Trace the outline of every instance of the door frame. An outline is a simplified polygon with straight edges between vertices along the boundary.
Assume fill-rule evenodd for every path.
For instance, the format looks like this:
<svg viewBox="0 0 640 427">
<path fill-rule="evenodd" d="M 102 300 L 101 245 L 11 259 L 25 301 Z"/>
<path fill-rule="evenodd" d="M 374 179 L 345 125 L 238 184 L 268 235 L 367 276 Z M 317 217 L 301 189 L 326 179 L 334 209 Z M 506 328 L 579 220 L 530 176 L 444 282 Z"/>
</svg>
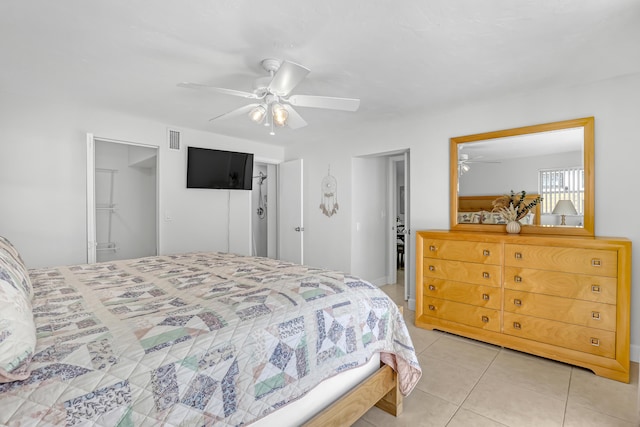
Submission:
<svg viewBox="0 0 640 427">
<path fill-rule="evenodd" d="M 156 150 L 156 204 L 155 208 L 156 224 L 156 254 L 159 254 L 160 242 L 160 220 L 159 216 L 160 206 L 160 150 L 158 146 L 134 142 L 101 137 L 96 136 L 92 133 L 86 133 L 87 159 L 87 259 L 87 263 L 90 264 L 96 263 L 97 256 L 96 251 L 97 246 L 96 227 L 96 209 L 95 186 L 95 141 L 114 143 L 149 148 Z"/>
<path fill-rule="evenodd" d="M 404 291 L 405 301 L 410 299 L 411 276 L 412 254 L 410 208 L 410 199 L 409 158 L 410 152 L 407 150 L 388 156 L 388 194 L 387 207 L 389 214 L 389 221 L 387 229 L 389 230 L 388 239 L 389 244 L 388 248 L 389 256 L 387 257 L 388 261 L 389 280 L 393 283 L 397 283 L 397 240 L 396 219 L 398 215 L 397 202 L 399 195 L 397 190 L 399 186 L 397 175 L 398 164 L 403 162 L 404 166 L 403 182 L 404 188 L 404 232 Z"/>
</svg>

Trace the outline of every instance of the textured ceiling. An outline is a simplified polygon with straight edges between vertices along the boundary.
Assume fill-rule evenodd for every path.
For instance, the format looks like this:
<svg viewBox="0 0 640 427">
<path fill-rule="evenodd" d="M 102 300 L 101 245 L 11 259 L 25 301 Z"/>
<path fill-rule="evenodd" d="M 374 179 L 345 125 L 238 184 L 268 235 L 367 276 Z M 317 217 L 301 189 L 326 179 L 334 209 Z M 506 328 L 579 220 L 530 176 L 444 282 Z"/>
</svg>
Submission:
<svg viewBox="0 0 640 427">
<path fill-rule="evenodd" d="M 420 109 L 430 109 L 508 93 L 577 84 L 640 72 L 640 0 L 407 0 L 394 2 L 377 0 L 327 1 L 295 0 L 248 1 L 178 0 L 117 1 L 95 0 L 9 0 L 0 2 L 0 91 L 116 110 L 169 124 L 287 146 L 300 140 L 321 140 L 344 129 L 393 119 Z M 360 98 L 362 107 L 355 113 L 298 107 L 309 126 L 297 130 L 278 129 L 275 137 L 243 116 L 212 124 L 208 119 L 246 104 L 247 99 L 176 87 L 177 82 L 190 81 L 251 92 L 254 78 L 265 75 L 259 64 L 263 58 L 285 59 L 305 65 L 312 71 L 293 93 Z"/>
</svg>

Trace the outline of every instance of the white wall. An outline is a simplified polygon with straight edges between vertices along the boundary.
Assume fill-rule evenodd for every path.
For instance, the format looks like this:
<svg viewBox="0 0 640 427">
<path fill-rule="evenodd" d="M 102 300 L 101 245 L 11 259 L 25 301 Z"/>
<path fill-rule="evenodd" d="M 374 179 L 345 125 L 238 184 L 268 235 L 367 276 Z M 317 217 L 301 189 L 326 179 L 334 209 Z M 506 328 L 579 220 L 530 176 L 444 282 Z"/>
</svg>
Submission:
<svg viewBox="0 0 640 427">
<path fill-rule="evenodd" d="M 186 189 L 186 156 L 184 147 L 188 145 L 237 151 L 253 152 L 259 157 L 282 160 L 283 148 L 182 128 L 182 151 L 169 151 L 166 145 L 167 124 L 124 115 L 110 111 L 70 106 L 62 100 L 43 100 L 3 93 L 0 97 L 0 129 L 4 130 L 0 145 L 0 198 L 4 201 L 0 213 L 0 235 L 6 236 L 18 247 L 29 267 L 86 263 L 86 133 L 90 132 L 99 137 L 159 146 L 159 194 L 160 212 L 159 237 L 161 254 L 194 250 L 226 250 L 229 244 L 227 233 L 227 220 L 229 209 L 234 210 L 226 203 L 230 196 L 228 190 L 208 190 Z M 250 248 L 250 233 L 238 236 L 238 246 Z M 237 205 L 249 207 L 249 198 L 236 195 L 231 200 L 238 198 Z M 236 228 L 247 230 L 249 208 L 245 213 L 247 221 Z M 168 213 L 172 221 L 164 220 Z"/>
<path fill-rule="evenodd" d="M 640 244 L 640 227 L 635 225 L 635 212 L 640 211 L 640 199 L 636 198 L 637 160 L 640 156 L 640 133 L 637 129 L 640 105 L 635 94 L 640 93 L 640 73 L 570 88 L 557 88 L 527 94 L 521 93 L 437 111 L 422 111 L 413 116 L 356 129 L 351 133 L 334 137 L 324 142 L 302 142 L 287 148 L 285 158 L 305 158 L 305 189 L 310 195 L 314 192 L 326 164 L 331 163 L 332 171 L 340 183 L 354 179 L 350 158 L 367 154 L 411 148 L 410 187 L 412 229 L 449 229 L 449 138 L 464 135 L 590 116 L 595 116 L 595 230 L 597 235 L 629 237 L 635 245 Z M 326 222 L 313 213 L 317 208 L 315 198 L 305 200 L 305 228 L 310 231 L 305 243 L 306 263 L 350 271 L 351 248 L 356 242 L 334 245 L 335 236 L 352 236 L 353 221 Z M 632 312 L 632 357 L 637 361 L 640 351 L 640 259 L 640 251 L 636 250 L 633 255 Z M 342 202 L 351 199 L 350 189 L 342 184 L 341 202 L 341 213 L 352 210 L 352 204 Z M 411 266 L 410 276 L 412 281 L 412 299 L 415 299 L 415 266 Z M 415 245 L 415 238 L 412 234 L 409 244 Z M 370 249 L 362 245 L 366 257 Z M 375 276 L 364 273 L 363 278 Z"/>
</svg>

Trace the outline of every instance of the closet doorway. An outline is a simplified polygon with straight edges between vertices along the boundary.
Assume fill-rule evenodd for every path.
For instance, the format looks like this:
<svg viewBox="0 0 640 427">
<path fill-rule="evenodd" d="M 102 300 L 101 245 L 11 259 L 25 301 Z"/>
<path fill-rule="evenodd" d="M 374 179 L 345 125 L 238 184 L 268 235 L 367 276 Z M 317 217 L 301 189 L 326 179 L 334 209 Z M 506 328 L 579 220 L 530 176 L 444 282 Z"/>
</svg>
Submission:
<svg viewBox="0 0 640 427">
<path fill-rule="evenodd" d="M 87 193 L 88 263 L 137 258 L 147 256 L 157 255 L 158 203 L 157 190 L 158 148 L 141 144 L 95 137 L 88 133 L 87 138 Z"/>
</svg>

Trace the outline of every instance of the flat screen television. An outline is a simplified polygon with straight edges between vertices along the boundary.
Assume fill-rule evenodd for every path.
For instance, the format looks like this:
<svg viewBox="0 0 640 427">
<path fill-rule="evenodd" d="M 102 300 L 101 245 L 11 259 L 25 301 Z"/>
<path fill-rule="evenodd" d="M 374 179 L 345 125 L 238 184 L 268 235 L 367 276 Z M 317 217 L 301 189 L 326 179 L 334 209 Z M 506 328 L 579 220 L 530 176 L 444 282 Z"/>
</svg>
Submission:
<svg viewBox="0 0 640 427">
<path fill-rule="evenodd" d="M 188 147 L 187 162 L 187 188 L 226 189 L 251 190 L 252 186 L 253 160 L 253 154 L 210 149 L 194 147 Z"/>
</svg>

